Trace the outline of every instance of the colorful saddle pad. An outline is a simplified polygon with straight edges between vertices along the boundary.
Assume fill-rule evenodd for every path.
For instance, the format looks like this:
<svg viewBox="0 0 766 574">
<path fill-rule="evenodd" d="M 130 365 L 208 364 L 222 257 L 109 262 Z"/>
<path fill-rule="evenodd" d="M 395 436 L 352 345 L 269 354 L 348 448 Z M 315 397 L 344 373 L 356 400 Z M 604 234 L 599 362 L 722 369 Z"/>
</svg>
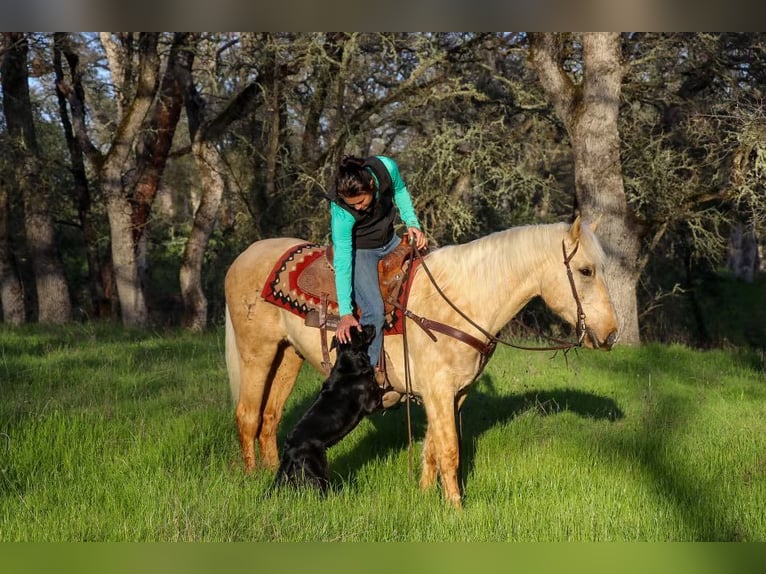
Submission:
<svg viewBox="0 0 766 574">
<path fill-rule="evenodd" d="M 304 243 L 290 249 L 279 258 L 266 281 L 261 293 L 264 300 L 289 311 L 305 319 L 309 311 L 320 309 L 322 293 L 326 293 L 328 298 L 327 315 L 337 315 L 339 310 L 334 282 L 334 273 L 326 257 L 326 246 L 309 243 Z M 401 334 L 401 311 L 395 309 L 387 315 L 384 330 L 385 334 Z M 399 295 L 399 303 L 402 304 L 405 288 Z"/>
</svg>

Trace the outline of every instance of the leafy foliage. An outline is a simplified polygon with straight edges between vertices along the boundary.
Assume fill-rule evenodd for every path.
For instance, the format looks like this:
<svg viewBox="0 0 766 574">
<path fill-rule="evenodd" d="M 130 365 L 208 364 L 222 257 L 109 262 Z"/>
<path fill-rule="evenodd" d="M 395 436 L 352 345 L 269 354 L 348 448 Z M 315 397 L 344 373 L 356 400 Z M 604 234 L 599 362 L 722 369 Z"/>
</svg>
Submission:
<svg viewBox="0 0 766 574">
<path fill-rule="evenodd" d="M 195 47 L 194 83 L 212 118 L 250 84 L 258 86 L 258 100 L 223 131 L 217 145 L 226 166 L 224 198 L 203 274 L 213 324 L 221 320 L 223 275 L 228 262 L 253 240 L 285 234 L 320 242 L 328 240 L 328 211 L 325 196 L 339 158 L 345 154 L 387 154 L 396 157 L 430 239 L 436 245 L 465 241 L 513 224 L 566 219 L 572 213 L 574 182 L 568 136 L 549 105 L 527 61 L 528 47 L 525 33 L 284 33 L 202 33 Z M 639 284 L 644 333 L 657 333 L 662 305 L 686 296 L 694 284 L 725 263 L 732 230 L 741 225 L 758 239 L 766 234 L 766 203 L 763 180 L 766 152 L 762 99 L 766 77 L 763 33 L 627 33 L 623 35 L 624 75 L 620 121 L 621 151 L 625 188 L 643 240 Z M 51 35 L 33 34 L 33 99 L 42 156 L 43 179 L 52 189 L 68 277 L 77 306 L 87 310 L 88 273 L 84 252 L 89 245 L 82 235 L 53 86 Z M 149 224 L 148 288 L 156 301 L 176 300 L 183 242 L 204 192 L 188 152 L 190 126 L 183 115 Z M 97 34 L 69 34 L 68 38 L 81 58 L 88 125 L 96 146 L 103 152 L 115 130 L 116 108 L 126 100 L 107 72 L 107 59 Z M 100 186 L 88 169 L 97 255 L 106 261 L 109 253 L 108 223 Z M 579 34 L 561 36 L 567 73 L 575 80 L 581 75 Z M 14 253 L 27 254 L 16 214 L 10 220 Z M 7 165 L 0 165 L 14 214 L 21 213 L 20 199 L 15 197 Z M 156 312 L 164 322 L 173 322 L 177 307 L 161 303 Z M 133 181 L 135 165 L 124 165 L 125 182 Z M 160 36 L 162 51 L 170 47 L 171 34 Z"/>
</svg>

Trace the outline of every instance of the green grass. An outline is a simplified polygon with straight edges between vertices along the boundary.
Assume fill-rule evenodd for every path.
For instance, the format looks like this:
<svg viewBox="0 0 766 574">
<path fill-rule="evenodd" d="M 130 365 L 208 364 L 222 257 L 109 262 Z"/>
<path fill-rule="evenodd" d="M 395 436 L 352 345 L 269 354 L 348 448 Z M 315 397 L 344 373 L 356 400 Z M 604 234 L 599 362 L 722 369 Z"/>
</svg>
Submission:
<svg viewBox="0 0 766 574">
<path fill-rule="evenodd" d="M 243 475 L 224 364 L 223 336 L 218 332 L 200 335 L 124 331 L 99 324 L 50 329 L 35 326 L 0 330 L 0 541 L 639 541 L 766 540 L 766 379 L 762 354 L 751 351 L 696 351 L 680 346 L 619 347 L 610 353 L 581 351 L 564 356 L 500 348 L 465 404 L 462 420 L 464 510 L 456 511 L 444 504 L 438 489 L 422 493 L 417 486 L 424 422 L 422 408 L 413 406 L 414 453 L 409 454 L 405 408 L 368 418 L 329 453 L 335 491 L 324 500 L 307 491 L 270 490 L 272 476 L 266 472 Z M 280 439 L 308 406 L 322 379 L 307 367 L 288 403 Z"/>
</svg>

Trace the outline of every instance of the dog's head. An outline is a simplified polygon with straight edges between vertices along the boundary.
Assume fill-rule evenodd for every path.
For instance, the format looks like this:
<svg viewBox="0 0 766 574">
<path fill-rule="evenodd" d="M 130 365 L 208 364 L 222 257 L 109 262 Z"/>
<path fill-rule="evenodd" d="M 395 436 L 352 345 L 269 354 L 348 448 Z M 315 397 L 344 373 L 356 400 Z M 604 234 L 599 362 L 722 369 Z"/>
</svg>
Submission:
<svg viewBox="0 0 766 574">
<path fill-rule="evenodd" d="M 363 369 L 371 366 L 367 357 L 367 352 L 370 344 L 374 338 L 375 334 L 375 327 L 371 325 L 363 325 L 361 329 L 352 328 L 350 331 L 350 340 L 345 343 L 339 343 L 334 336 L 330 348 L 337 348 L 337 364 L 341 361 L 348 362 L 354 362 L 356 369 Z"/>
<path fill-rule="evenodd" d="M 338 348 L 339 351 L 346 351 L 350 350 L 355 351 L 364 351 L 366 352 L 375 335 L 375 327 L 372 325 L 364 325 L 359 329 L 353 328 L 349 330 L 350 336 L 350 341 L 343 343 L 339 343 L 336 336 L 334 336 L 331 343 L 331 349 Z"/>
</svg>

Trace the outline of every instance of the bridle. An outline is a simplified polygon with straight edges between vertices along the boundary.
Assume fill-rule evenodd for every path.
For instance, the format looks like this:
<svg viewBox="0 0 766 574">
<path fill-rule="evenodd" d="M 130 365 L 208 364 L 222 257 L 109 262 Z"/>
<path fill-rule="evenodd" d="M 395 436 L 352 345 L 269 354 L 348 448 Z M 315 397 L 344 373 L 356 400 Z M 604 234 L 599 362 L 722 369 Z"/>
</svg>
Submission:
<svg viewBox="0 0 766 574">
<path fill-rule="evenodd" d="M 564 258 L 564 262 L 573 297 L 575 301 L 577 309 L 577 319 L 575 327 L 577 340 L 576 346 L 581 346 L 587 332 L 586 321 L 586 317 L 582 307 L 581 301 L 577 291 L 570 263 L 579 248 L 579 240 L 574 246 L 571 252 L 567 255 L 565 241 L 562 238 L 562 251 Z"/>
</svg>

